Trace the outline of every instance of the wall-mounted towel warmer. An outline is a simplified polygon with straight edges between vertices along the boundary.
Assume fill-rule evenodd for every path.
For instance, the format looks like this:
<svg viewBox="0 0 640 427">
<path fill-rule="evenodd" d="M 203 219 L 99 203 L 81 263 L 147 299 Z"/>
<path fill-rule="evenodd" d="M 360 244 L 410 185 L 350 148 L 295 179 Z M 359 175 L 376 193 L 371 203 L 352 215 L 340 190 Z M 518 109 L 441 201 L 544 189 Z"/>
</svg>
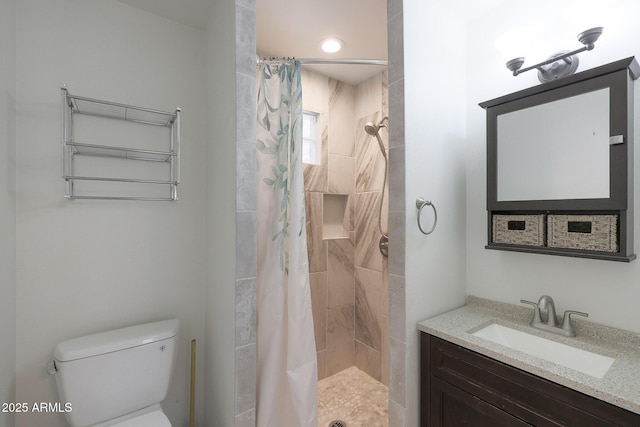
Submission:
<svg viewBox="0 0 640 427">
<path fill-rule="evenodd" d="M 63 166 L 62 176 L 65 181 L 65 198 L 72 199 L 148 200 L 153 201 L 173 201 L 178 199 L 177 187 L 180 181 L 180 117 L 181 109 L 177 108 L 174 113 L 72 95 L 68 91 L 65 85 L 61 87 L 63 116 L 62 136 Z M 166 142 L 157 145 L 165 146 L 167 150 L 159 150 L 136 147 L 125 147 L 108 144 L 98 144 L 75 141 L 75 120 L 77 115 L 93 116 L 168 128 Z M 155 172 L 152 176 L 138 176 L 132 177 L 114 176 L 121 171 L 119 167 L 109 166 L 107 170 L 112 176 L 108 174 L 96 176 L 77 174 L 77 156 L 101 157 L 106 158 L 166 163 L 168 167 L 161 169 L 162 179 L 158 179 Z M 101 187 L 77 189 L 77 182 L 92 183 L 103 182 L 117 185 L 107 189 Z M 129 183 L 136 186 L 135 192 L 128 188 L 115 183 Z M 145 167 L 136 172 L 143 175 L 148 172 Z M 142 138 L 147 140 L 158 135 L 150 134 Z"/>
</svg>

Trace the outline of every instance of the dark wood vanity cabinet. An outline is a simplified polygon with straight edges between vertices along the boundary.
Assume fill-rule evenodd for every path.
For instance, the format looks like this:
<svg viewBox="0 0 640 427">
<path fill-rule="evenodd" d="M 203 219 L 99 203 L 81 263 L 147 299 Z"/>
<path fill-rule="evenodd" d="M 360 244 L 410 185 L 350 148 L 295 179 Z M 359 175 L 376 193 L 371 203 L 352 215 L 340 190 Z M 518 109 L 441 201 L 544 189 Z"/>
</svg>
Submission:
<svg viewBox="0 0 640 427">
<path fill-rule="evenodd" d="M 426 333 L 421 333 L 421 427 L 502 426 L 560 426 L 577 427 L 610 426 L 640 426 L 640 415 L 610 404 L 500 362 Z"/>
</svg>

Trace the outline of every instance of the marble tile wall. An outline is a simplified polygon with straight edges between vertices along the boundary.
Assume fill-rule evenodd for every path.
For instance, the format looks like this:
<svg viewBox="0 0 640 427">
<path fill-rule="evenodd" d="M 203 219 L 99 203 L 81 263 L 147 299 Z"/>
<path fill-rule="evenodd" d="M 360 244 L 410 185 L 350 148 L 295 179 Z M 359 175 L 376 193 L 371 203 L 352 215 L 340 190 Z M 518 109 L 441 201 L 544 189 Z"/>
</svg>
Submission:
<svg viewBox="0 0 640 427">
<path fill-rule="evenodd" d="M 357 112 L 355 141 L 356 147 L 356 187 L 354 201 L 356 251 L 355 252 L 355 334 L 356 344 L 355 365 L 362 370 L 385 385 L 389 384 L 388 332 L 389 324 L 389 308 L 387 269 L 387 261 L 381 254 L 378 247 L 380 236 L 378 226 L 379 205 L 382 201 L 381 226 L 383 231 L 387 232 L 388 191 L 383 198 L 382 191 L 385 175 L 385 163 L 377 139 L 364 131 L 364 125 L 368 122 L 379 123 L 383 117 L 388 115 L 386 82 L 387 74 L 381 73 L 356 86 L 356 108 Z M 379 133 L 386 151 L 388 151 L 388 133 L 386 127 L 381 127 Z"/>
<path fill-rule="evenodd" d="M 406 330 L 405 261 L 406 198 L 405 180 L 404 79 L 404 55 L 403 0 L 387 0 L 388 69 L 388 107 L 390 120 L 389 125 L 389 193 L 390 197 L 389 210 L 389 241 L 388 278 L 391 289 L 389 312 L 390 326 L 388 343 L 390 347 L 388 352 L 390 369 L 389 388 L 389 427 L 405 427 L 407 410 L 406 395 L 406 377 L 407 373 L 406 352 L 407 345 Z"/>
<path fill-rule="evenodd" d="M 322 379 L 355 365 L 372 377 L 388 386 L 389 377 L 388 337 L 389 305 L 386 262 L 379 253 L 377 216 L 384 175 L 384 161 L 377 142 L 364 132 L 364 124 L 368 121 L 379 121 L 388 111 L 387 102 L 386 73 L 381 73 L 355 87 L 303 69 L 303 109 L 319 113 L 322 139 L 322 164 L 304 166 L 308 243 L 313 313 L 318 361 L 318 377 Z M 323 240 L 322 230 L 323 200 L 324 194 L 343 194 L 349 196 L 343 224 L 349 238 L 330 240 Z M 385 196 L 383 227 L 386 231 L 388 203 Z M 381 133 L 386 147 L 389 136 L 384 128 Z"/>
<path fill-rule="evenodd" d="M 236 272 L 235 295 L 235 363 L 234 405 L 235 427 L 255 426 L 256 388 L 256 263 L 257 255 L 255 250 L 256 244 L 256 124 L 255 95 L 256 91 L 255 60 L 256 43 L 255 38 L 255 0 L 235 0 L 236 53 L 236 192 Z"/>
<path fill-rule="evenodd" d="M 347 236 L 353 236 L 352 198 L 355 188 L 355 143 L 353 135 L 354 107 L 353 87 L 319 74 L 302 70 L 303 109 L 317 113 L 320 128 L 322 161 L 320 165 L 304 165 L 308 244 L 312 292 L 312 299 L 319 379 L 332 375 L 354 365 L 355 350 L 354 333 L 354 261 L 355 247 L 353 238 L 324 240 L 322 231 L 324 194 L 347 194 L 347 207 L 345 211 L 343 225 Z"/>
</svg>

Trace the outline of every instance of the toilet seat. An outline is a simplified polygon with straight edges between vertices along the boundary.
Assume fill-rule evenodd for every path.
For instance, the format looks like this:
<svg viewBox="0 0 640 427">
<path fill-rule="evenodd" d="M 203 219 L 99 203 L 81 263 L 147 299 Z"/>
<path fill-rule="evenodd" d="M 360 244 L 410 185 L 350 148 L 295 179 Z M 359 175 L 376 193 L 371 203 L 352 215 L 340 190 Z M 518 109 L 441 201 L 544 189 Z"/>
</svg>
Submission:
<svg viewBox="0 0 640 427">
<path fill-rule="evenodd" d="M 169 420 L 162 410 L 161 406 L 158 403 L 142 410 L 109 421 L 105 423 L 98 424 L 92 427 L 167 427 L 171 427 L 171 424 Z"/>
</svg>

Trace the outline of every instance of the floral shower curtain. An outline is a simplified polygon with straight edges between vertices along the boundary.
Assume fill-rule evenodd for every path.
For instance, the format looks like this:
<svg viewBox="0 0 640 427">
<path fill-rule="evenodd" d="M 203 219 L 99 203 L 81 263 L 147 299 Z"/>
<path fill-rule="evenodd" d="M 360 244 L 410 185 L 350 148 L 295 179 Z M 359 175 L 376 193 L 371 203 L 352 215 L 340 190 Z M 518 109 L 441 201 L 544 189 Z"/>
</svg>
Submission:
<svg viewBox="0 0 640 427">
<path fill-rule="evenodd" d="M 257 337 L 258 378 L 257 409 L 257 427 L 280 427 L 284 426 L 317 427 L 317 365 L 310 291 L 304 193 L 301 153 L 302 149 L 302 98 L 299 61 L 281 61 L 258 66 L 257 131 L 258 168 L 257 175 L 257 228 L 258 261 L 257 270 L 257 306 L 258 314 Z"/>
</svg>

